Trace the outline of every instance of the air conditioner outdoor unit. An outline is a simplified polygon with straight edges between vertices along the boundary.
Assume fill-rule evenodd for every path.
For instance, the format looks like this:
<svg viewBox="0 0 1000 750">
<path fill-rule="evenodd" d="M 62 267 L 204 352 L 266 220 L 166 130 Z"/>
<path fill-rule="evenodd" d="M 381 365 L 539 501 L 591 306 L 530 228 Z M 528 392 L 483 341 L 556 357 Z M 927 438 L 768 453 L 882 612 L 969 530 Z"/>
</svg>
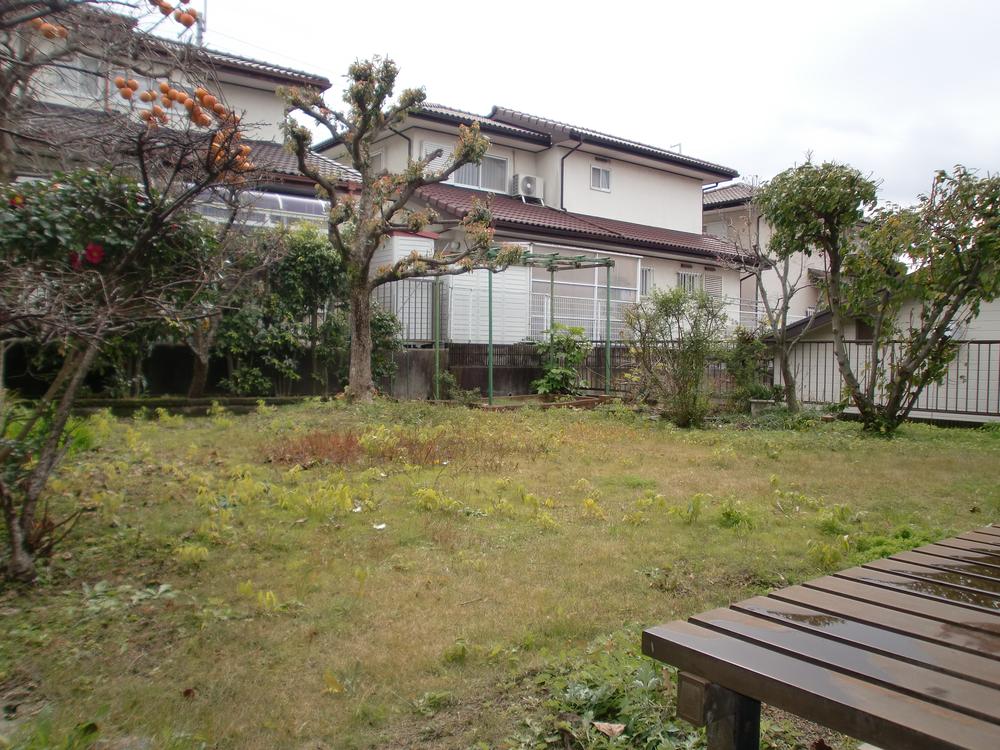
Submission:
<svg viewBox="0 0 1000 750">
<path fill-rule="evenodd" d="M 513 196 L 531 200 L 541 202 L 544 194 L 544 182 L 541 178 L 531 175 L 522 175 L 518 174 L 513 176 Z"/>
</svg>

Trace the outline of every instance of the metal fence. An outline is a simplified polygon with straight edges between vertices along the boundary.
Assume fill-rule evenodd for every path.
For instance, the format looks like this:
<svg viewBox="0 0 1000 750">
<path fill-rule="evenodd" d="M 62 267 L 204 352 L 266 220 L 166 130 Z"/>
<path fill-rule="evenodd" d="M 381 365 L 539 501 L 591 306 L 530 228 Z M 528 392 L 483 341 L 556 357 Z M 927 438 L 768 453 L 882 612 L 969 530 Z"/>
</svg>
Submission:
<svg viewBox="0 0 1000 750">
<path fill-rule="evenodd" d="M 1000 341 L 990 340 L 957 341 L 958 350 L 940 381 L 927 385 L 917 400 L 912 413 L 933 413 L 978 416 L 1000 416 Z M 808 341 L 799 343 L 792 352 L 791 363 L 799 399 L 806 403 L 836 403 L 845 399 L 846 391 L 836 360 L 832 341 Z M 873 374 L 871 364 L 871 341 L 846 341 L 845 345 L 849 360 L 863 387 L 867 387 Z M 889 370 L 899 358 L 902 345 L 896 344 L 886 349 L 884 363 Z M 776 383 L 782 382 L 778 373 Z"/>
<path fill-rule="evenodd" d="M 401 336 L 403 341 L 409 344 L 432 342 L 434 337 L 433 320 L 434 279 L 413 278 L 378 286 L 373 292 L 373 299 L 384 309 L 394 314 L 402 326 Z M 448 329 L 450 306 L 450 296 L 448 284 L 440 284 L 440 315 L 442 338 Z"/>
</svg>

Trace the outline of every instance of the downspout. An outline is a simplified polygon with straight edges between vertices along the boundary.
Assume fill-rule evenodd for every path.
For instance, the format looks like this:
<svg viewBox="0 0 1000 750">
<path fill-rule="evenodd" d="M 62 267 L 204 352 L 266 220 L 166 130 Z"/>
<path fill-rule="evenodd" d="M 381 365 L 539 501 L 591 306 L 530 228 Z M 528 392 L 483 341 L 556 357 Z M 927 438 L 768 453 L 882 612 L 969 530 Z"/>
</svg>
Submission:
<svg viewBox="0 0 1000 750">
<path fill-rule="evenodd" d="M 564 185 L 565 163 L 566 159 L 583 145 L 584 141 L 582 136 L 578 136 L 578 144 L 561 157 L 560 166 L 560 210 L 566 211 L 564 203 Z"/>
</svg>

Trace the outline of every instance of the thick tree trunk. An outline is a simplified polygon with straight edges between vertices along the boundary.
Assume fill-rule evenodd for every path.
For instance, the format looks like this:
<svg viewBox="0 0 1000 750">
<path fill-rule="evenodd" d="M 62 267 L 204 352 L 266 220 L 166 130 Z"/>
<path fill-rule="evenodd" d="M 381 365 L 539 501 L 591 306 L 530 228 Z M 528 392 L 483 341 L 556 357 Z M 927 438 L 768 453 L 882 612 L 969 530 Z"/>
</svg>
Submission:
<svg viewBox="0 0 1000 750">
<path fill-rule="evenodd" d="M 351 400 L 360 401 L 372 401 L 375 391 L 371 369 L 372 347 L 371 323 L 372 307 L 370 292 L 366 283 L 353 284 L 349 294 L 350 310 L 349 326 L 351 335 L 349 374 L 346 396 Z"/>
<path fill-rule="evenodd" d="M 792 413 L 798 413 L 801 408 L 796 391 L 796 382 L 789 358 L 789 352 L 782 347 L 778 351 L 779 366 L 781 373 L 785 398 L 785 402 L 787 410 Z"/>
<path fill-rule="evenodd" d="M 209 370 L 209 360 L 200 353 L 192 348 L 193 353 L 192 372 L 191 379 L 187 393 L 187 397 L 192 399 L 197 398 L 201 398 L 205 392 Z"/>
</svg>

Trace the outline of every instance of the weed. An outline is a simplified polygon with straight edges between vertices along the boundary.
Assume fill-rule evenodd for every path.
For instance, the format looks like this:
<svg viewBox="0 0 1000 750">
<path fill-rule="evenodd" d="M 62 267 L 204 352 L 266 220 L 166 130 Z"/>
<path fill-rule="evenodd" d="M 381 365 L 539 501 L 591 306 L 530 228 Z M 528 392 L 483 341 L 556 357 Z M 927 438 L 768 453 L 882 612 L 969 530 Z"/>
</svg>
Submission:
<svg viewBox="0 0 1000 750">
<path fill-rule="evenodd" d="M 458 639 L 444 650 L 442 654 L 442 659 L 444 663 L 452 665 L 458 665 L 465 664 L 470 655 L 470 650 L 467 643 L 464 639 Z"/>
<path fill-rule="evenodd" d="M 668 513 L 681 519 L 685 524 L 690 525 L 697 523 L 701 516 L 705 505 L 712 501 L 712 496 L 704 493 L 696 493 L 690 497 L 685 507 L 681 508 L 675 507 L 670 509 Z"/>
<path fill-rule="evenodd" d="M 191 566 L 197 566 L 209 559 L 209 551 L 205 546 L 186 543 L 175 548 L 174 552 L 174 556 L 183 564 Z"/>
<path fill-rule="evenodd" d="M 718 521 L 718 525 L 724 528 L 743 530 L 750 530 L 754 528 L 754 521 L 751 515 L 743 509 L 741 501 L 730 499 L 726 499 L 721 506 Z"/>
<path fill-rule="evenodd" d="M 588 519 L 599 520 L 607 520 L 607 513 L 596 498 L 589 497 L 584 499 L 582 503 L 583 511 L 583 517 Z"/>
<path fill-rule="evenodd" d="M 430 691 L 422 694 L 421 697 L 413 702 L 413 708 L 416 713 L 429 718 L 434 716 L 440 711 L 455 704 L 455 697 L 453 693 L 449 691 Z"/>
</svg>

